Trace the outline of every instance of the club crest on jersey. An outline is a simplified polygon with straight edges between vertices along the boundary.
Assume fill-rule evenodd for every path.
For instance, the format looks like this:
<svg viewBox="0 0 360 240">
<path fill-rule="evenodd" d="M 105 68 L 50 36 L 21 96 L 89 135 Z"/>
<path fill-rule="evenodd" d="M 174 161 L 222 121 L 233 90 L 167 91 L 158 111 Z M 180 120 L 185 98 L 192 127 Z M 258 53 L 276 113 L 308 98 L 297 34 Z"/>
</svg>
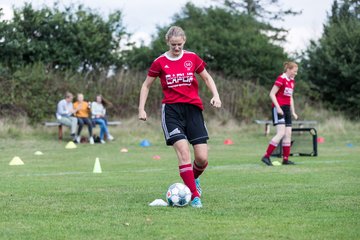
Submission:
<svg viewBox="0 0 360 240">
<path fill-rule="evenodd" d="M 193 63 L 189 60 L 188 60 L 184 62 L 184 67 L 189 71 L 193 65 Z"/>
<path fill-rule="evenodd" d="M 287 88 L 287 86 L 284 90 L 284 95 L 286 96 L 290 96 L 291 97 L 293 93 L 293 89 L 291 88 Z"/>
</svg>

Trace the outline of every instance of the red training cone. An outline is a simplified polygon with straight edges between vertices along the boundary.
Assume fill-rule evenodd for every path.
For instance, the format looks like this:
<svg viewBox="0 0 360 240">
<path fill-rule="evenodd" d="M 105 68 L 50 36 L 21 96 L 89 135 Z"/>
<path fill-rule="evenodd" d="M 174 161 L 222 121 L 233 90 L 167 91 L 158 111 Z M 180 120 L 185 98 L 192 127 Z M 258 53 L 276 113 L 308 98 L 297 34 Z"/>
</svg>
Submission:
<svg viewBox="0 0 360 240">
<path fill-rule="evenodd" d="M 233 143 L 234 142 L 230 139 L 226 139 L 224 142 L 225 145 L 232 145 Z"/>
</svg>

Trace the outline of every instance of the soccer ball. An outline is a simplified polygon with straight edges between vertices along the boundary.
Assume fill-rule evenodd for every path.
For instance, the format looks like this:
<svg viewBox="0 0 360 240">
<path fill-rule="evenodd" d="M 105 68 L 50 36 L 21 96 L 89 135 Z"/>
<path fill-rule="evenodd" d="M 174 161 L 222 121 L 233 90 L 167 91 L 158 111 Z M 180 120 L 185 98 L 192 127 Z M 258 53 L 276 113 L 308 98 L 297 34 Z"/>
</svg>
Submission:
<svg viewBox="0 0 360 240">
<path fill-rule="evenodd" d="M 182 207 L 187 205 L 190 202 L 191 198 L 191 192 L 189 188 L 185 185 L 181 183 L 173 183 L 168 189 L 166 196 L 167 201 L 170 206 Z"/>
</svg>

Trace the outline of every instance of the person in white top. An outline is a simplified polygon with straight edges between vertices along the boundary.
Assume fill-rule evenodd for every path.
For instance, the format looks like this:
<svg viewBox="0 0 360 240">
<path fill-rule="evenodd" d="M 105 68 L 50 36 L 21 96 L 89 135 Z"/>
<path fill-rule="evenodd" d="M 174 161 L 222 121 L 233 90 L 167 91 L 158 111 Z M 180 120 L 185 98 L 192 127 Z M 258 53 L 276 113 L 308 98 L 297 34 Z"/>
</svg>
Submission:
<svg viewBox="0 0 360 240">
<path fill-rule="evenodd" d="M 107 125 L 106 113 L 106 109 L 105 107 L 110 104 L 100 95 L 96 95 L 96 101 L 91 103 L 91 108 L 92 118 L 94 122 L 100 126 L 100 139 L 101 143 L 105 143 L 104 139 L 105 133 L 108 140 L 113 140 L 114 138 L 109 132 Z"/>
<path fill-rule="evenodd" d="M 63 125 L 67 126 L 71 128 L 71 138 L 72 138 L 75 143 L 76 141 L 76 134 L 78 122 L 77 118 L 72 115 L 76 112 L 74 110 L 72 100 L 73 102 L 73 97 L 72 93 L 66 91 L 65 98 L 59 101 L 57 105 L 56 117 L 58 122 Z"/>
</svg>

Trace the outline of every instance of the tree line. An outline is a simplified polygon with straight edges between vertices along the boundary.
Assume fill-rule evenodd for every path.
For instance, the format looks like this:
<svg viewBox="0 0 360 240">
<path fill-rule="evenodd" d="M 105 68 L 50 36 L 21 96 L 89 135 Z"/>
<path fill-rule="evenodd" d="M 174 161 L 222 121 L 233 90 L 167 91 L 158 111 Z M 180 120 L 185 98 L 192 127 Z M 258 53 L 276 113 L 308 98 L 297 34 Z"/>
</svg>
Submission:
<svg viewBox="0 0 360 240">
<path fill-rule="evenodd" d="M 284 16 L 302 14 L 291 9 L 282 9 L 280 0 L 224 0 L 215 6 L 207 7 L 200 7 L 188 2 L 178 14 L 174 15 L 169 25 L 159 26 L 149 46 L 142 45 L 136 48 L 135 43 L 129 41 L 131 35 L 124 25 L 122 11 L 114 11 L 105 17 L 93 9 L 80 5 L 61 6 L 57 3 L 50 7 L 46 6 L 36 9 L 28 3 L 21 7 L 13 9 L 13 19 L 0 21 L 0 88 L 3 92 L 0 97 L 0 110 L 2 115 L 14 112 L 23 112 L 35 121 L 48 117 L 52 110 L 49 106 L 54 104 L 66 90 L 88 92 L 92 94 L 105 92 L 113 99 L 122 99 L 114 104 L 119 109 L 130 108 L 132 111 L 137 103 L 138 86 L 143 79 L 136 80 L 136 85 L 131 85 L 134 81 L 133 76 L 143 76 L 153 60 L 167 49 L 164 39 L 164 35 L 170 25 L 178 25 L 184 28 L 188 37 L 186 49 L 197 52 L 208 64 L 208 69 L 224 79 L 231 85 L 244 85 L 241 97 L 259 98 L 252 95 L 261 93 L 270 88 L 275 78 L 282 70 L 282 62 L 295 57 L 287 55 L 282 46 L 285 40 L 286 30 L 272 26 L 273 20 L 281 20 Z M 331 11 L 324 25 L 324 32 L 319 40 L 311 42 L 308 49 L 296 56 L 300 66 L 300 74 L 297 79 L 299 94 L 307 96 L 307 102 L 322 102 L 329 108 L 342 111 L 352 118 L 360 118 L 360 60 L 360 17 L 358 0 L 334 0 Z M 119 86 L 120 81 L 123 95 L 119 96 L 112 86 Z M 248 117 L 244 111 L 238 117 Z M 245 89 L 254 93 L 246 93 Z M 265 8 L 271 4 L 272 8 Z"/>
</svg>

